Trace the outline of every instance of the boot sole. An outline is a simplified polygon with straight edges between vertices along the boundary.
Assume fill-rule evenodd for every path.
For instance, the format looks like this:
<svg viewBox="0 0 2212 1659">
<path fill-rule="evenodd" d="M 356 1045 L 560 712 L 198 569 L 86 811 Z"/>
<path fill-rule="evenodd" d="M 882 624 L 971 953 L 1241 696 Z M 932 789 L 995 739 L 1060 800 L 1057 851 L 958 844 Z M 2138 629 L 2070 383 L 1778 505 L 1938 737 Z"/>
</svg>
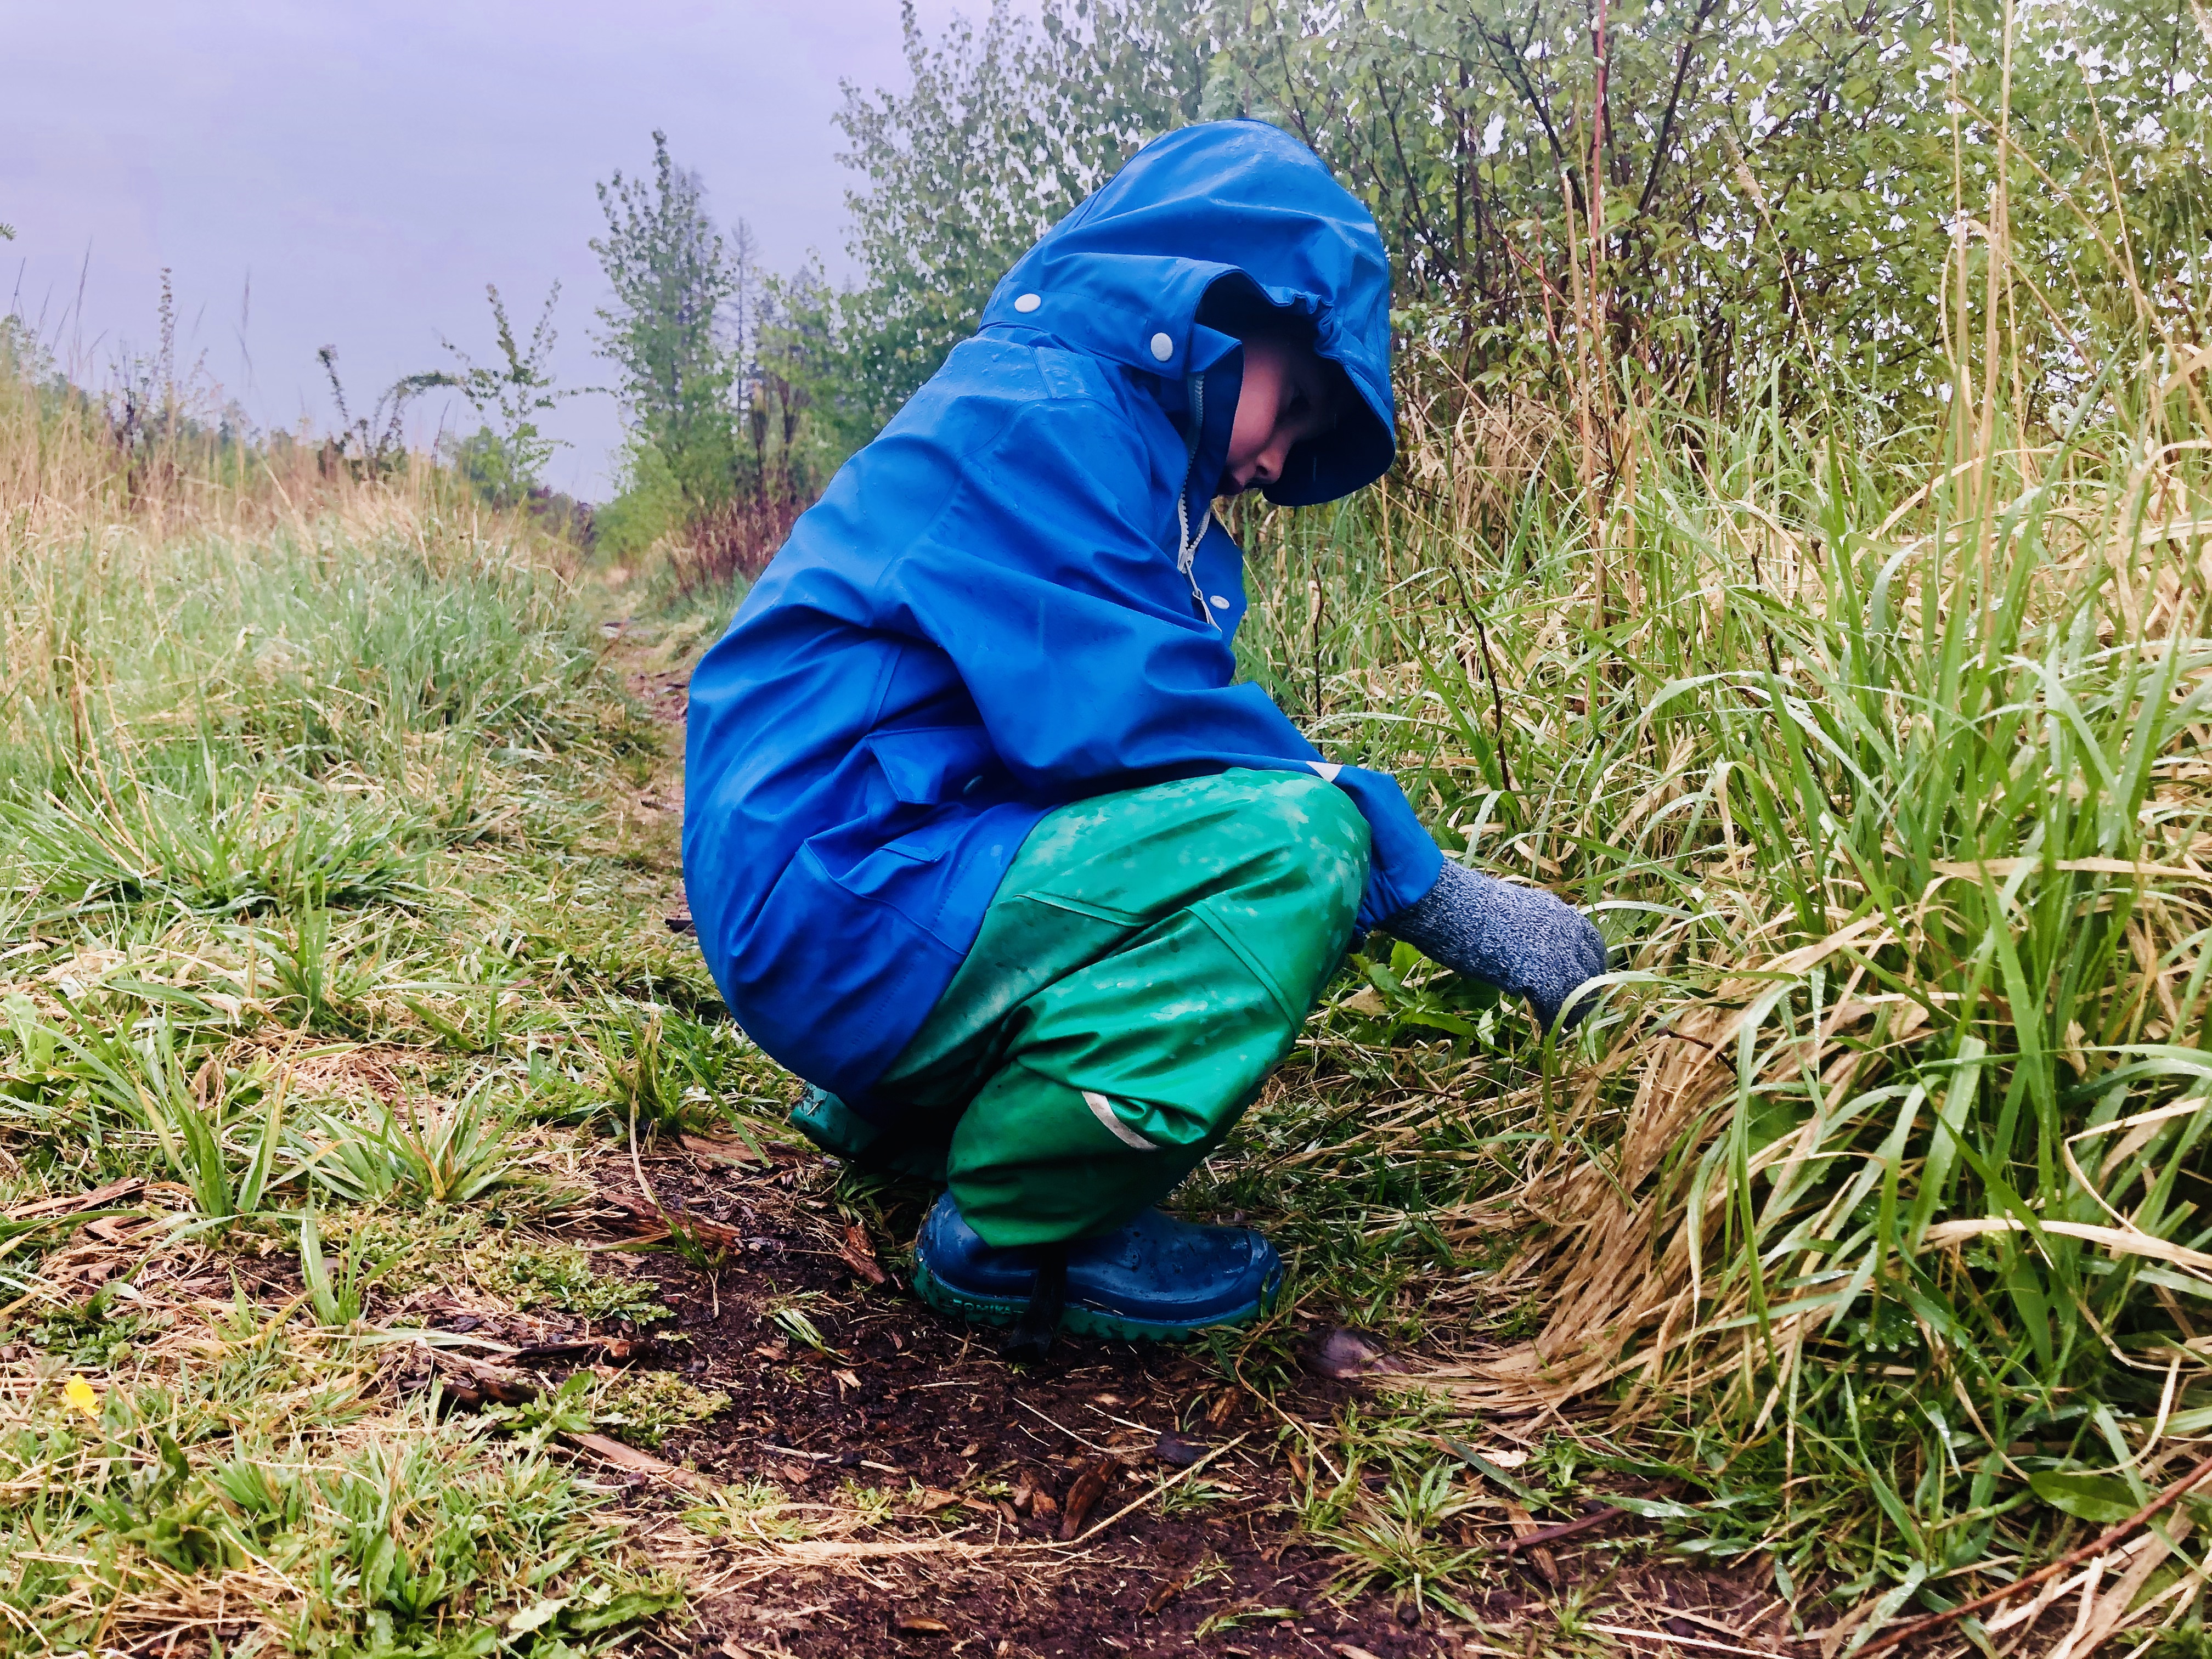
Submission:
<svg viewBox="0 0 2212 1659">
<path fill-rule="evenodd" d="M 1279 1273 L 1253 1303 L 1201 1322 L 1145 1321 L 1115 1314 L 1073 1301 L 1065 1305 L 1058 1329 L 1064 1333 L 1109 1340 L 1151 1341 L 1170 1343 L 1190 1340 L 1210 1330 L 1242 1328 L 1251 1324 L 1273 1307 L 1283 1283 Z M 1027 1303 L 978 1296 L 956 1290 L 936 1279 L 923 1264 L 915 1263 L 913 1286 L 924 1303 L 937 1311 L 975 1323 L 998 1328 L 1012 1327 L 1025 1310 Z"/>
</svg>

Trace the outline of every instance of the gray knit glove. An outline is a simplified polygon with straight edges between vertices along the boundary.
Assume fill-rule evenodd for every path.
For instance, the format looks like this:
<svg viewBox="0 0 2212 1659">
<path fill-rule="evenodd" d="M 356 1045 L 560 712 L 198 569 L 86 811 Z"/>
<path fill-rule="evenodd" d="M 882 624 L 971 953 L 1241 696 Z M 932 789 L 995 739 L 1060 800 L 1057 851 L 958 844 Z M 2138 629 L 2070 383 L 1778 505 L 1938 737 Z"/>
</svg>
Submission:
<svg viewBox="0 0 2212 1659">
<path fill-rule="evenodd" d="M 1423 900 L 1385 920 L 1381 927 L 1449 969 L 1528 999 L 1544 1028 L 1551 1028 L 1568 999 L 1585 981 L 1607 971 L 1607 954 L 1602 938 L 1589 920 L 1551 892 L 1516 886 L 1474 872 L 1447 858 L 1435 885 Z M 1595 1005 L 1595 997 L 1583 997 L 1570 1009 L 1563 1030 L 1571 1029 Z"/>
</svg>

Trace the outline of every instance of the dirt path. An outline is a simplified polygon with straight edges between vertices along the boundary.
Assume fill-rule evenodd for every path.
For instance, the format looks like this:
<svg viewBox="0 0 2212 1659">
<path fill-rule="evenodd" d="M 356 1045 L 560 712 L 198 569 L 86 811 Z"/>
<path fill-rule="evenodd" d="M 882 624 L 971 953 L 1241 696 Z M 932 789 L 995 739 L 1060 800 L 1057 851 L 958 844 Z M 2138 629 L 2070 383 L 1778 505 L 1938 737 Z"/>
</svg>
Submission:
<svg viewBox="0 0 2212 1659">
<path fill-rule="evenodd" d="M 703 1422 L 672 1431 L 643 1467 L 617 1468 L 642 1525 L 693 1588 L 689 1611 L 660 1634 L 676 1651 L 823 1656 L 933 1651 L 1046 1656 L 1142 1653 L 1378 1656 L 1558 1651 L 1561 1589 L 1606 1581 L 1613 1618 L 1676 1637 L 1748 1634 L 1759 1599 L 1744 1582 L 1676 1568 L 1619 1571 L 1638 1522 L 1618 1516 L 1549 1549 L 1504 1555 L 1519 1527 L 1505 1504 L 1443 1524 L 1446 1549 L 1487 1557 L 1472 1625 L 1400 1594 L 1344 1592 L 1340 1551 L 1302 1526 L 1302 1512 L 1334 1486 L 1335 1422 L 1349 1407 L 1376 1407 L 1366 1386 L 1308 1375 L 1270 1400 L 1238 1385 L 1206 1352 L 1063 1340 L 1044 1365 L 1020 1371 L 999 1360 L 989 1335 L 945 1322 L 915 1300 L 904 1284 L 902 1243 L 927 1194 L 895 1194 L 873 1227 L 841 1220 L 831 1161 L 787 1147 L 693 1141 L 684 1147 L 609 1154 L 591 1170 L 606 1199 L 594 1231 L 675 1316 L 645 1333 L 589 1331 L 528 1380 L 549 1392 L 595 1350 L 621 1365 L 664 1370 L 728 1403 Z M 1494 1451 L 1523 1425 L 1486 1425 Z"/>
<path fill-rule="evenodd" d="M 1432 1629 L 1412 1629 L 1372 1602 L 1340 1610 L 1320 1595 L 1332 1568 L 1283 1525 L 1299 1481 L 1273 1421 L 1206 1360 L 1177 1350 L 1063 1340 L 1045 1364 L 1024 1374 L 999 1361 L 989 1336 L 944 1322 L 910 1297 L 891 1241 L 843 1236 L 822 1206 L 836 1173 L 825 1159 L 778 1158 L 773 1170 L 671 1158 L 645 1168 L 660 1203 L 739 1232 L 742 1253 L 710 1272 L 666 1253 L 641 1261 L 696 1354 L 695 1384 L 732 1396 L 731 1411 L 671 1444 L 720 1481 L 763 1480 L 831 1501 L 849 1484 L 897 1494 L 899 1516 L 866 1535 L 999 1549 L 827 1559 L 811 1571 L 802 1547 L 757 1583 L 701 1606 L 703 1620 L 745 1644 L 773 1627 L 801 1655 L 901 1651 L 916 1638 L 1047 1654 L 1192 1650 L 1200 1629 L 1211 1626 L 1203 1651 L 1326 1652 L 1346 1640 L 1381 1655 L 1438 1651 Z M 1155 1499 L 1066 1552 L 1053 1548 L 1078 1515 L 1078 1534 L 1180 1475 L 1165 1504 Z M 802 1312 L 823 1344 L 815 1350 L 775 1317 L 779 1310 Z M 1328 1401 L 1301 1399 L 1291 1408 L 1329 1417 Z M 890 1212 L 918 1222 L 916 1204 Z"/>
</svg>

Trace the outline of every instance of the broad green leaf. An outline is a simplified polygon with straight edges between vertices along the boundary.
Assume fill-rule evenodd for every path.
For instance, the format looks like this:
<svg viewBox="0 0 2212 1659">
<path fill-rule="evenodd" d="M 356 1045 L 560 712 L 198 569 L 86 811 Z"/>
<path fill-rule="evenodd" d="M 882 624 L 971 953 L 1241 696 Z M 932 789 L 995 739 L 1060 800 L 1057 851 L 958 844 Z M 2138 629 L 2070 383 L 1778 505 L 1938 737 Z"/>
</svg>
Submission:
<svg viewBox="0 0 2212 1659">
<path fill-rule="evenodd" d="M 2142 1506 L 2127 1484 L 2116 1477 L 2066 1470 L 2045 1470 L 2030 1474 L 2029 1486 L 2042 1502 L 2068 1515 L 2099 1525 L 2109 1525 L 2127 1519 Z"/>
</svg>

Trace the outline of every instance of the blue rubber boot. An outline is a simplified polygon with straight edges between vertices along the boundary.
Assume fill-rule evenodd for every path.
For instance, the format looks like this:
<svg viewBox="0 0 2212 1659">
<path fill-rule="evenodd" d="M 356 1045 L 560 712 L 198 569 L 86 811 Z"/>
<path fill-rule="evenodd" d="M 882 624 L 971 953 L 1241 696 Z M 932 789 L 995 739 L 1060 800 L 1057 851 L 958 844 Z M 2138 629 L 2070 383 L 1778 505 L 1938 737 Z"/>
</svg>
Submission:
<svg viewBox="0 0 2212 1659">
<path fill-rule="evenodd" d="M 1009 1351 L 1010 1358 L 1040 1358 L 1054 1329 L 1109 1339 L 1168 1341 L 1184 1340 L 1207 1328 L 1249 1325 L 1272 1306 L 1283 1282 L 1282 1261 L 1273 1247 L 1255 1230 L 1188 1224 L 1149 1208 L 1115 1232 L 1056 1247 L 993 1248 L 965 1224 L 949 1193 L 941 1195 L 923 1222 L 916 1243 L 915 1288 L 925 1302 L 940 1311 L 990 1326 L 1013 1326 L 1034 1352 Z"/>
</svg>

